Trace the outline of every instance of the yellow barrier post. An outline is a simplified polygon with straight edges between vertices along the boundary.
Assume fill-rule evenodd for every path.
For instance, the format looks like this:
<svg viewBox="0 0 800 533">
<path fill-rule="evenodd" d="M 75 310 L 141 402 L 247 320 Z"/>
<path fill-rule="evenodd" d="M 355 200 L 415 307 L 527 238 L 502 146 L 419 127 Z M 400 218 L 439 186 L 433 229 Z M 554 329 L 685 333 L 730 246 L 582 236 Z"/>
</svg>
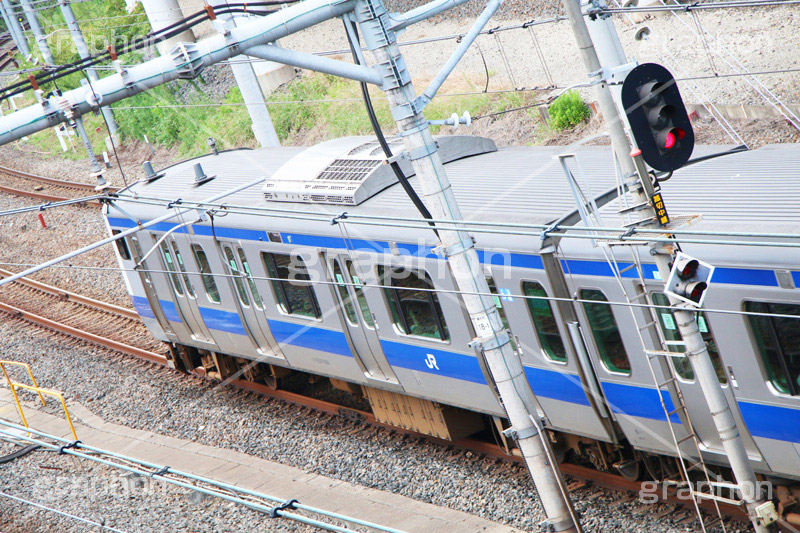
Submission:
<svg viewBox="0 0 800 533">
<path fill-rule="evenodd" d="M 22 407 L 12 381 L 4 365 L 10 365 L 23 367 L 27 369 L 30 378 L 34 386 L 38 386 L 33 375 L 32 370 L 29 364 L 21 362 L 6 360 L 0 360 L 0 367 L 12 393 L 17 408 L 24 426 L 29 427 L 26 420 Z M 38 394 L 43 405 L 46 404 L 41 392 L 38 393 Z"/>
<path fill-rule="evenodd" d="M 16 391 L 16 387 L 34 391 L 38 394 L 43 406 L 46 404 L 43 394 L 54 396 L 60 400 L 73 436 L 76 441 L 78 440 L 74 426 L 68 411 L 64 397 L 60 392 L 39 387 L 33 375 L 32 370 L 29 364 L 21 362 L 6 360 L 0 360 L 0 367 L 12 393 L 14 399 L 23 424 L 27 428 L 29 427 Z M 28 385 L 11 380 L 7 371 L 4 365 L 9 365 L 18 366 L 26 368 L 29 376 L 33 385 Z"/>
</svg>

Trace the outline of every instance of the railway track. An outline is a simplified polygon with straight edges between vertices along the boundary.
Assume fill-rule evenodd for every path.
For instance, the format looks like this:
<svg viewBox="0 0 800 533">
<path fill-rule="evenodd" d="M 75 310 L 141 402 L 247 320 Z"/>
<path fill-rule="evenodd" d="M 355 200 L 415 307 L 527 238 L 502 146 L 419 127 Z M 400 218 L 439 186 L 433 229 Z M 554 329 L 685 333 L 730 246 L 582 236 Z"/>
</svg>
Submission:
<svg viewBox="0 0 800 533">
<path fill-rule="evenodd" d="M 167 351 L 162 344 L 152 338 L 134 311 L 96 300 L 68 291 L 24 278 L 18 281 L 0 288 L 0 312 L 80 341 L 91 343 L 162 367 L 170 366 Z M 366 427 L 379 427 L 389 431 L 424 439 L 458 451 L 468 450 L 478 455 L 520 464 L 521 458 L 509 454 L 499 445 L 475 439 L 448 441 L 431 437 L 380 422 L 372 413 L 347 407 L 328 401 L 285 390 L 275 390 L 265 385 L 244 380 L 235 379 L 228 382 L 242 391 L 281 400 L 287 403 L 333 416 L 343 417 Z M 567 488 L 573 490 L 589 487 L 595 490 L 588 498 L 605 490 L 620 492 L 619 502 L 632 501 L 641 487 L 639 482 L 627 480 L 621 476 L 570 463 L 561 463 L 562 473 L 576 479 Z M 669 513 L 678 515 L 680 520 L 690 521 L 695 517 L 690 501 L 678 499 L 674 491 L 670 491 L 666 500 L 662 500 L 656 513 L 661 516 Z M 722 504 L 721 509 L 726 518 L 742 521 L 747 521 L 746 515 L 740 508 Z M 704 501 L 703 508 L 713 515 L 713 503 Z M 200 372 L 191 375 L 204 379 L 216 381 Z M 11 272 L 0 269 L 0 277 L 7 277 Z"/>
<path fill-rule="evenodd" d="M 0 287 L 0 311 L 57 332 L 101 346 L 156 363 L 167 365 L 166 349 L 161 343 L 153 339 L 144 325 L 134 311 L 96 300 L 65 290 L 47 285 L 27 278 Z M 0 278 L 12 275 L 10 271 L 0 269 Z"/>
<path fill-rule="evenodd" d="M 95 186 L 91 184 L 57 179 L 24 172 L 0 165 L 0 191 L 19 196 L 28 197 L 51 202 L 57 202 L 89 196 L 95 193 Z M 102 205 L 98 200 L 86 201 L 86 204 L 98 207 Z M 113 188 L 105 190 L 112 194 L 119 189 Z"/>
</svg>

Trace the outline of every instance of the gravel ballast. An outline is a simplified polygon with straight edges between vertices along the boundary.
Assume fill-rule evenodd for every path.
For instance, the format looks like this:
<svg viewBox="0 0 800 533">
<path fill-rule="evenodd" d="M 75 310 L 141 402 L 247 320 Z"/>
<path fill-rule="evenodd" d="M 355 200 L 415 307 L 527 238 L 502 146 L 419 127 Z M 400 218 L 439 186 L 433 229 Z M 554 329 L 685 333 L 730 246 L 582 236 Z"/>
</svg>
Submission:
<svg viewBox="0 0 800 533">
<path fill-rule="evenodd" d="M 37 329 L 25 329 L 19 321 L 0 323 L 0 349 L 4 357 L 30 362 L 41 385 L 58 389 L 110 422 L 234 450 L 286 464 L 311 472 L 457 509 L 528 530 L 535 530 L 542 517 L 533 486 L 525 469 L 463 451 L 456 452 L 434 444 L 372 428 L 367 428 L 341 418 L 312 413 L 276 400 L 269 400 L 215 385 L 198 377 L 184 378 L 170 370 L 137 365 L 98 349 L 67 346 L 62 339 Z M 596 496 L 591 489 L 579 489 L 572 494 L 587 531 L 692 531 L 697 524 L 674 524 L 670 515 L 654 518 L 656 507 L 643 507 L 634 499 L 628 501 L 612 491 Z M 29 512 L 25 507 L 0 500 L 2 516 L 25 516 Z M 4 486 L 18 492 L 27 478 L 2 475 Z M 167 524 L 156 512 L 137 504 L 140 513 L 156 523 Z M 212 531 L 191 509 L 191 530 Z M 89 500 L 82 507 L 87 514 L 99 511 Z M 109 516 L 117 511 L 112 506 Z"/>
</svg>

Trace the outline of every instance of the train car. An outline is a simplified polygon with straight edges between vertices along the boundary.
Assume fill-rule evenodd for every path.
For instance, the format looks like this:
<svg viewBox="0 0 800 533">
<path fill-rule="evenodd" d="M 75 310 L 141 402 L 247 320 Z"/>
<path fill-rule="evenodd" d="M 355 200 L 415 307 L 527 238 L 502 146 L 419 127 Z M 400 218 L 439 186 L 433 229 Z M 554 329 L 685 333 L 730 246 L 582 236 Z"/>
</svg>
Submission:
<svg viewBox="0 0 800 533">
<path fill-rule="evenodd" d="M 233 375 L 273 385 L 290 371 L 328 377 L 334 385 L 365 396 L 381 420 L 444 438 L 458 438 L 492 425 L 503 428 L 503 414 L 487 373 L 471 344 L 475 336 L 444 258 L 436 252 L 437 240 L 394 177 L 374 138 L 348 136 L 307 148 L 284 147 L 220 152 L 183 162 L 149 175 L 125 190 L 104 210 L 110 234 L 141 226 L 136 234 L 118 242 L 117 253 L 133 304 L 155 337 L 174 346 L 174 365 L 186 371 L 202 370 L 221 379 Z M 590 236 L 553 239 L 554 223 L 575 219 L 576 204 L 557 156 L 566 149 L 553 147 L 496 148 L 491 140 L 468 136 L 441 136 L 436 139 L 456 196 L 536 399 L 538 411 L 558 450 L 607 470 L 617 469 L 627 476 L 663 475 L 663 456 L 676 456 L 675 441 L 694 429 L 705 461 L 724 466 L 727 460 L 701 391 L 685 358 L 647 359 L 665 343 L 682 352 L 680 335 L 669 310 L 635 305 L 636 298 L 664 306 L 663 283 L 644 246 L 599 243 Z M 699 234 L 682 238 L 683 251 L 716 266 L 699 323 L 756 472 L 787 479 L 800 480 L 800 324 L 790 316 L 800 315 L 800 253 L 797 242 L 779 235 L 795 233 L 799 222 L 800 147 L 775 145 L 704 161 L 681 169 L 661 185 L 668 209 Z M 611 150 L 603 147 L 572 148 L 587 180 L 583 192 L 603 200 L 617 185 Z M 620 202 L 614 199 L 598 210 L 597 217 L 606 227 L 621 227 Z M 146 223 L 171 212 L 175 217 L 146 228 Z M 225 194 L 260 177 L 264 181 L 232 194 Z M 697 147 L 700 154 L 724 151 L 722 147 Z M 677 410 L 680 392 L 687 409 Z"/>
</svg>

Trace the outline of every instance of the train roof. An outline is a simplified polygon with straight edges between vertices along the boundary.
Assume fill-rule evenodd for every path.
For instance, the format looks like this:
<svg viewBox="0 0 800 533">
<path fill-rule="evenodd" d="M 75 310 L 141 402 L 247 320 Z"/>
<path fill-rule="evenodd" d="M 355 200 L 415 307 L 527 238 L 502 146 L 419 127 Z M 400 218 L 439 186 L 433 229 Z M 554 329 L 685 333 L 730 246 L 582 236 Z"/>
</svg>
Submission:
<svg viewBox="0 0 800 533">
<path fill-rule="evenodd" d="M 509 147 L 496 150 L 485 143 L 477 155 L 458 157 L 444 165 L 465 219 L 547 224 L 574 210 L 576 205 L 563 170 L 555 156 L 567 153 L 575 154 L 586 178 L 586 185 L 596 196 L 612 188 L 617 184 L 611 149 L 605 146 L 553 147 Z M 671 214 L 702 214 L 704 226 L 758 225 L 767 226 L 800 224 L 800 144 L 767 146 L 708 160 L 685 167 L 663 184 L 664 197 Z M 330 152 L 318 147 L 284 147 L 225 151 L 188 160 L 162 170 L 163 177 L 149 183 L 141 180 L 122 193 L 167 200 L 202 200 L 224 192 L 259 177 L 269 178 L 310 166 L 312 172 L 325 167 L 326 161 L 315 162 L 315 158 L 330 157 Z M 266 199 L 262 185 L 228 196 L 223 202 L 232 205 L 260 206 L 339 214 L 343 212 L 417 217 L 417 213 L 401 187 L 395 184 L 389 186 L 354 205 L 340 205 L 329 203 L 300 203 Z M 727 151 L 727 146 L 697 146 L 694 157 Z M 195 163 L 200 163 L 206 175 L 215 179 L 195 187 Z M 610 225 L 619 225 L 613 202 L 602 210 Z M 374 138 L 347 138 L 343 145 L 374 142 Z M 416 189 L 416 177 L 409 179 Z"/>
</svg>

